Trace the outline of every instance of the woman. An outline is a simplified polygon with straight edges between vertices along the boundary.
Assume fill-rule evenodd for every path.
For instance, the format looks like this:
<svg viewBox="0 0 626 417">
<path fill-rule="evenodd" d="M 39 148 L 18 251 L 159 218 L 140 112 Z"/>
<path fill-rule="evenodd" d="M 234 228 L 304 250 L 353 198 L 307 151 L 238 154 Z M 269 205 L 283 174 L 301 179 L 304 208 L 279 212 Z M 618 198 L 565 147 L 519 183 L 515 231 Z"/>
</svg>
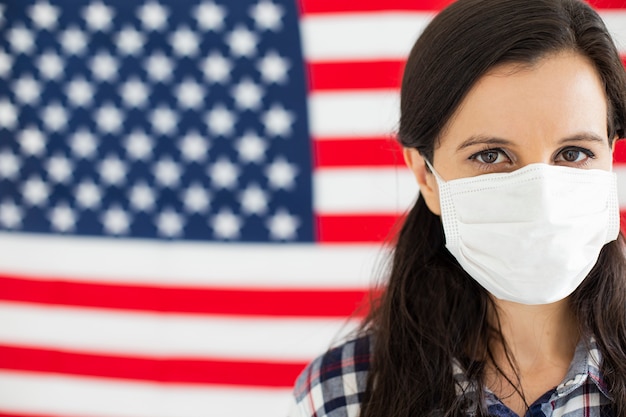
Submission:
<svg viewBox="0 0 626 417">
<path fill-rule="evenodd" d="M 421 193 L 399 233 L 386 290 L 355 337 L 315 360 L 301 375 L 296 385 L 291 416 L 353 416 L 370 417 L 495 415 L 500 416 L 626 416 L 626 296 L 624 242 L 620 233 L 612 150 L 616 140 L 623 137 L 626 120 L 626 81 L 618 52 L 598 15 L 585 3 L 575 0 L 459 0 L 440 13 L 419 37 L 408 58 L 401 90 L 401 115 L 398 135 L 407 163 L 419 185 Z"/>
</svg>

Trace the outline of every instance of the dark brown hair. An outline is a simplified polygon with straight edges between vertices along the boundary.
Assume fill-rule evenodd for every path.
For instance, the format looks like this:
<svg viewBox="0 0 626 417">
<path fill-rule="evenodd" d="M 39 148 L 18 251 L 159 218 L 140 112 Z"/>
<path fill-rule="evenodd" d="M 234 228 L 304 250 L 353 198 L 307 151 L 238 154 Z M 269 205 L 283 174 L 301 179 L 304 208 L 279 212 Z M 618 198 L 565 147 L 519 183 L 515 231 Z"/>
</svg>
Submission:
<svg viewBox="0 0 626 417">
<path fill-rule="evenodd" d="M 487 415 L 482 405 L 482 391 L 458 401 L 452 369 L 453 360 L 459 361 L 470 379 L 480 387 L 484 386 L 484 366 L 485 348 L 495 338 L 503 339 L 500 330 L 486 319 L 494 307 L 488 293 L 467 274 L 444 247 L 444 236 L 440 218 L 429 211 L 422 198 L 418 198 L 399 232 L 386 288 L 363 325 L 362 331 L 373 334 L 373 353 L 367 388 L 361 412 L 362 417 L 449 416 L 464 415 L 468 407 L 475 408 L 478 415 Z M 603 82 L 609 104 L 607 131 L 609 139 L 623 137 L 626 124 L 626 84 L 624 70 L 617 50 L 603 22 L 592 8 L 579 0 L 458 0 L 436 16 L 414 45 L 407 62 L 401 89 L 401 112 L 398 136 L 402 146 L 416 149 L 430 161 L 440 134 L 468 92 L 480 77 L 496 65 L 506 63 L 532 64 L 548 54 L 569 50 L 587 57 L 594 65 Z M 571 309 L 577 316 L 583 338 L 595 336 L 603 356 L 602 371 L 613 399 L 615 415 L 626 416 L 626 272 L 623 236 L 604 247 L 594 268 L 582 284 L 570 297 Z"/>
</svg>

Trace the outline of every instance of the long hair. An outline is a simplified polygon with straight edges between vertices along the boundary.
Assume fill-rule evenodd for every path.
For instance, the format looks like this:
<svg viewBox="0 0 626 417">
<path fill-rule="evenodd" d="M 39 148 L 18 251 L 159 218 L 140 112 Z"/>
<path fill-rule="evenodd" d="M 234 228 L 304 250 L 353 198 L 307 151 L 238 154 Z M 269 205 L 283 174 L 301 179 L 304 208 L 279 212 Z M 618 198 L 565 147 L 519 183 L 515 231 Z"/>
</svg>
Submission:
<svg viewBox="0 0 626 417">
<path fill-rule="evenodd" d="M 499 327 L 487 318 L 496 309 L 487 292 L 466 273 L 446 249 L 440 217 L 430 213 L 421 196 L 407 215 L 398 235 L 386 289 L 363 324 L 362 330 L 373 334 L 372 362 L 360 417 L 462 416 L 471 408 L 478 415 L 487 415 L 483 405 L 485 358 L 492 340 L 504 341 Z M 603 83 L 608 101 L 607 133 L 610 141 L 616 136 L 623 139 L 626 122 L 626 78 L 618 52 L 603 22 L 591 7 L 579 0 L 458 0 L 436 16 L 416 42 L 406 63 L 401 92 L 401 111 L 398 137 L 402 146 L 416 149 L 426 158 L 432 160 L 433 151 L 444 128 L 476 81 L 495 65 L 506 63 L 532 64 L 547 55 L 561 51 L 574 51 L 588 58 L 593 64 Z M 603 356 L 602 371 L 614 402 L 616 416 L 626 416 L 626 266 L 623 237 L 620 233 L 618 240 L 605 245 L 594 268 L 570 298 L 570 305 L 579 322 L 581 336 L 588 338 L 595 336 Z M 452 365 L 456 360 L 475 387 L 480 387 L 471 395 L 459 396 Z"/>
</svg>

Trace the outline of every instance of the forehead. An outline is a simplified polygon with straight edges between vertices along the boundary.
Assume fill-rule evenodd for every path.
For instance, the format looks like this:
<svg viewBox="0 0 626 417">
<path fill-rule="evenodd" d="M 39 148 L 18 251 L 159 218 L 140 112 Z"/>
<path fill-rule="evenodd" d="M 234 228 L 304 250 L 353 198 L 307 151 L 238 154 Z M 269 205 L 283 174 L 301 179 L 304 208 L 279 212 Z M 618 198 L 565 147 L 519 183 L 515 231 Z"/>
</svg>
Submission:
<svg viewBox="0 0 626 417">
<path fill-rule="evenodd" d="M 508 63 L 497 66 L 480 78 L 470 90 L 442 133 L 439 145 L 444 147 L 447 141 L 458 139 L 474 134 L 502 137 L 511 139 L 532 137 L 549 138 L 557 136 L 565 136 L 582 131 L 594 130 L 602 136 L 606 136 L 607 120 L 607 100 L 602 81 L 593 64 L 585 57 L 577 53 L 568 51 L 546 56 L 531 64 Z"/>
</svg>

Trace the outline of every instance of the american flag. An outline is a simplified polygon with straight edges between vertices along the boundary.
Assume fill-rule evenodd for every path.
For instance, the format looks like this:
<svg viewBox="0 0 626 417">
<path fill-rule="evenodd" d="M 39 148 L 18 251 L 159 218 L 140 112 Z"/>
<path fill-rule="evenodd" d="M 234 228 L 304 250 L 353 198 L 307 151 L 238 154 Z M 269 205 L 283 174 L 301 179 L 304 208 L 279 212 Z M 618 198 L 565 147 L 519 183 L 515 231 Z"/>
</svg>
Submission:
<svg viewBox="0 0 626 417">
<path fill-rule="evenodd" d="M 392 138 L 398 115 L 398 88 L 404 60 L 418 34 L 446 1 L 372 0 L 235 0 L 0 0 L 0 417 L 116 417 L 273 416 L 286 414 L 291 386 L 304 365 L 357 323 L 361 306 L 376 278 L 382 276 L 387 249 L 399 218 L 418 193 Z M 594 1 L 622 51 L 626 52 L 626 15 L 623 1 Z M 626 188 L 626 151 L 618 147 L 615 166 L 622 189 Z"/>
</svg>

